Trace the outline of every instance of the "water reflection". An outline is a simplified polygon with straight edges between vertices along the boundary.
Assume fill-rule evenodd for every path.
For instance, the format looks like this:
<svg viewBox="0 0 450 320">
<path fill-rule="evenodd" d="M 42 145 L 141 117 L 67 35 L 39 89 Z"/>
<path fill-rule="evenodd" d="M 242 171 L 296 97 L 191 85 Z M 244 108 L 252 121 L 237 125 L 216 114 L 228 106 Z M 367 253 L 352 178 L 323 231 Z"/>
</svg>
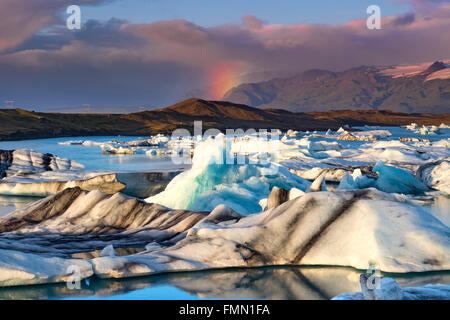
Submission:
<svg viewBox="0 0 450 320">
<path fill-rule="evenodd" d="M 23 207 L 32 202 L 39 200 L 41 198 L 33 197 L 28 197 L 12 196 L 0 195 L 0 217 L 4 216 L 14 211 Z"/>
<path fill-rule="evenodd" d="M 82 299 L 242 299 L 277 299 L 314 300 L 329 299 L 343 292 L 359 291 L 359 271 L 350 268 L 322 267 L 268 267 L 260 268 L 175 273 L 156 276 L 117 280 L 103 280 L 96 278 L 91 279 L 89 285 L 83 282 L 81 290 L 69 290 L 65 284 L 29 286 L 6 288 L 0 289 L 0 299 L 65 299 L 69 298 Z M 450 283 L 450 272 L 429 273 L 400 275 L 389 275 L 397 280 L 402 287 L 421 286 L 431 283 Z"/>
</svg>

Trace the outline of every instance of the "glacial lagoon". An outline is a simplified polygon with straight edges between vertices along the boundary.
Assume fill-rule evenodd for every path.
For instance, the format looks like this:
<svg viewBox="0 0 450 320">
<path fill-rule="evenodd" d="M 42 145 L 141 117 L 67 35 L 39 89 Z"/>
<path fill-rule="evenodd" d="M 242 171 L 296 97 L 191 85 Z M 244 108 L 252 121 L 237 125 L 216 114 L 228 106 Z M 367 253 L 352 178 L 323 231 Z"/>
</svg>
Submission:
<svg viewBox="0 0 450 320">
<path fill-rule="evenodd" d="M 300 266 L 236 268 L 206 271 L 174 272 L 113 280 L 100 278 L 93 276 L 82 280 L 81 290 L 69 290 L 65 283 L 0 288 L 0 299 L 315 299 L 329 299 L 346 292 L 359 291 L 359 274 L 364 271 L 348 267 Z M 301 174 L 305 174 L 325 159 L 340 159 L 340 165 L 347 165 L 352 162 L 366 164 L 390 156 L 392 161 L 397 162 L 409 169 L 409 162 L 427 160 L 422 154 L 430 155 L 429 160 L 448 157 L 448 143 L 450 135 L 450 129 L 441 127 L 439 134 L 423 134 L 400 127 L 358 127 L 363 132 L 387 131 L 392 135 L 379 138 L 377 143 L 367 140 L 348 141 L 336 139 L 336 135 L 325 132 L 313 132 L 285 138 L 284 143 L 298 145 L 301 152 L 291 149 L 281 150 L 281 163 L 294 169 Z M 142 140 L 146 137 L 111 137 L 77 137 L 0 142 L 0 150 L 25 149 L 43 153 L 50 153 L 57 157 L 70 159 L 84 166 L 83 172 L 127 172 L 184 171 L 191 169 L 190 164 L 174 164 L 168 154 L 149 154 L 148 147 L 132 154 L 115 154 L 102 152 L 99 146 L 113 141 L 123 143 Z M 448 271 L 428 272 L 382 273 L 393 278 L 403 287 L 418 287 L 430 284 L 450 284 L 450 275 Z M 415 201 L 421 202 L 425 208 L 435 216 L 448 221 L 449 194 L 432 192 L 414 196 Z M 41 198 L 16 195 L 0 195 L 0 218 Z M 324 187 L 331 191 L 338 189 L 340 183 L 332 178 L 324 180 Z M 237 189 L 237 193 L 250 190 L 259 197 L 261 192 L 247 186 L 243 189 Z M 412 138 L 411 142 L 397 143 L 400 137 Z M 304 167 L 298 167 L 299 162 L 302 166 L 306 161 L 311 165 Z M 163 195 L 160 199 L 162 204 L 166 201 Z M 200 206 L 196 209 L 213 209 Z M 90 143 L 83 145 L 77 141 Z M 236 203 L 230 202 L 231 208 Z"/>
</svg>

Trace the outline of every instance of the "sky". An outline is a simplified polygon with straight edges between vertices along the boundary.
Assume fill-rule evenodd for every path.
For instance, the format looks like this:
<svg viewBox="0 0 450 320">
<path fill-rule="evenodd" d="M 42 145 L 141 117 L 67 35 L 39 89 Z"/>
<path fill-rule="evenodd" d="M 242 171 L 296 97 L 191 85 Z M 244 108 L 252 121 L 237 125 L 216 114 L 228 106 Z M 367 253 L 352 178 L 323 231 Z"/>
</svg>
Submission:
<svg viewBox="0 0 450 320">
<path fill-rule="evenodd" d="M 275 76 L 291 75 L 308 69 L 317 68 L 339 71 L 362 65 L 411 64 L 450 58 L 450 0 L 314 0 L 47 0 L 0 0 L 0 106 L 4 107 L 6 100 L 14 100 L 16 106 L 34 110 L 56 110 L 90 105 L 93 111 L 121 107 L 133 110 L 139 107 L 163 107 L 193 96 L 210 99 L 219 99 L 230 89 L 240 83 L 265 80 Z M 373 4 L 380 6 L 382 18 L 381 30 L 369 30 L 366 25 L 367 7 Z M 75 4 L 81 7 L 81 30 L 70 30 L 66 27 L 67 7 Z"/>
</svg>

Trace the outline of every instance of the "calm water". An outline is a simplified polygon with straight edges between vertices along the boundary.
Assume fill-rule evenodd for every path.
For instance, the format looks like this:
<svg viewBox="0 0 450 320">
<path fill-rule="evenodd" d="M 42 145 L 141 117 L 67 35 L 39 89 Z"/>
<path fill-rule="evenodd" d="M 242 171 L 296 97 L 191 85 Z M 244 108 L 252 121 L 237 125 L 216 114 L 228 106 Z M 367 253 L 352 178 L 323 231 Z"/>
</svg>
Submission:
<svg viewBox="0 0 450 320">
<path fill-rule="evenodd" d="M 168 300 L 187 299 L 269 299 L 318 300 L 329 299 L 341 293 L 355 291 L 360 291 L 359 282 L 359 271 L 351 268 L 321 267 L 267 267 L 263 268 L 218 270 L 213 271 L 173 273 L 162 275 L 116 280 L 90 279 L 89 283 L 83 282 L 80 290 L 69 290 L 65 284 L 26 286 L 0 289 L 0 299 L 110 299 L 143 300 L 170 299 Z M 393 274 L 387 275 L 396 279 L 402 287 L 420 286 L 431 283 L 450 283 L 450 272 L 440 272 L 438 273 L 410 274 L 406 275 Z"/>
<path fill-rule="evenodd" d="M 29 149 L 43 153 L 50 153 L 56 156 L 73 160 L 84 165 L 85 169 L 91 171 L 99 170 L 103 171 L 124 172 L 149 172 L 163 170 L 178 170 L 183 169 L 183 167 L 172 163 L 170 157 L 166 156 L 148 156 L 144 154 L 126 155 L 106 155 L 102 154 L 102 149 L 98 146 L 66 145 L 62 145 L 57 143 L 71 141 L 84 141 L 107 142 L 114 140 L 123 141 L 143 140 L 147 137 L 132 136 L 128 137 L 116 136 L 100 136 L 98 137 L 79 137 L 57 138 L 16 141 L 0 141 L 0 149 L 8 150 L 23 149 Z M 29 203 L 37 200 L 37 198 L 29 197 L 18 197 L 4 196 L 0 195 L 0 217 L 24 206 Z"/>
<path fill-rule="evenodd" d="M 9 150 L 16 149 L 31 149 L 37 152 L 45 153 L 49 153 L 62 158 L 67 158 L 78 162 L 84 165 L 86 170 L 108 170 L 118 172 L 149 172 L 164 169 L 171 169 L 176 168 L 171 162 L 169 157 L 150 157 L 144 154 L 126 155 L 102 155 L 102 149 L 98 146 L 66 145 L 57 144 L 61 142 L 74 141 L 80 141 L 109 142 L 112 140 L 125 141 L 142 140 L 146 137 L 137 137 L 105 136 L 103 137 L 81 137 L 57 138 L 33 140 L 13 141 L 4 141 L 0 142 L 0 149 L 5 149 Z"/>
</svg>

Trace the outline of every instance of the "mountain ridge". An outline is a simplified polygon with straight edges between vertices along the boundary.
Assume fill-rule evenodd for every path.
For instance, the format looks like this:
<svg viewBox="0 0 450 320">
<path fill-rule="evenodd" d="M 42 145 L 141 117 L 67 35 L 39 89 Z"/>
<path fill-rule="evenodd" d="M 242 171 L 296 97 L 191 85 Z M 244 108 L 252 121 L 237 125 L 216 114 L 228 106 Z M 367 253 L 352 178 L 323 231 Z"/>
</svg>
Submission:
<svg viewBox="0 0 450 320">
<path fill-rule="evenodd" d="M 212 101 L 192 98 L 168 107 L 153 110 L 127 114 L 75 114 L 34 112 L 21 109 L 0 109 L 0 140 L 13 140 L 81 136 L 146 136 L 160 133 L 167 134 L 178 128 L 186 128 L 192 132 L 194 121 L 202 120 L 203 129 L 216 128 L 220 130 L 233 129 L 249 129 L 314 130 L 335 130 L 344 125 L 356 126 L 371 125 L 382 125 L 393 126 L 404 125 L 415 122 L 421 125 L 438 125 L 442 123 L 450 124 L 450 113 L 440 114 L 399 113 L 387 110 L 370 110 L 366 111 L 344 110 L 333 110 L 325 112 L 318 112 L 296 113 L 280 109 L 261 109 L 225 101 Z"/>
<path fill-rule="evenodd" d="M 311 69 L 292 77 L 284 78 L 276 78 L 266 81 L 254 83 L 245 83 L 233 88 L 226 93 L 223 100 L 244 104 L 260 108 L 280 108 L 295 112 L 323 111 L 344 109 L 365 110 L 376 110 L 387 109 L 398 112 L 441 113 L 450 111 L 450 78 L 431 77 L 445 69 L 450 69 L 443 61 L 436 61 L 424 69 L 412 74 L 398 74 L 405 66 L 398 66 L 398 72 L 395 67 L 387 68 L 368 66 L 361 66 L 338 72 L 319 69 Z M 394 74 L 389 74 L 390 70 Z"/>
</svg>

